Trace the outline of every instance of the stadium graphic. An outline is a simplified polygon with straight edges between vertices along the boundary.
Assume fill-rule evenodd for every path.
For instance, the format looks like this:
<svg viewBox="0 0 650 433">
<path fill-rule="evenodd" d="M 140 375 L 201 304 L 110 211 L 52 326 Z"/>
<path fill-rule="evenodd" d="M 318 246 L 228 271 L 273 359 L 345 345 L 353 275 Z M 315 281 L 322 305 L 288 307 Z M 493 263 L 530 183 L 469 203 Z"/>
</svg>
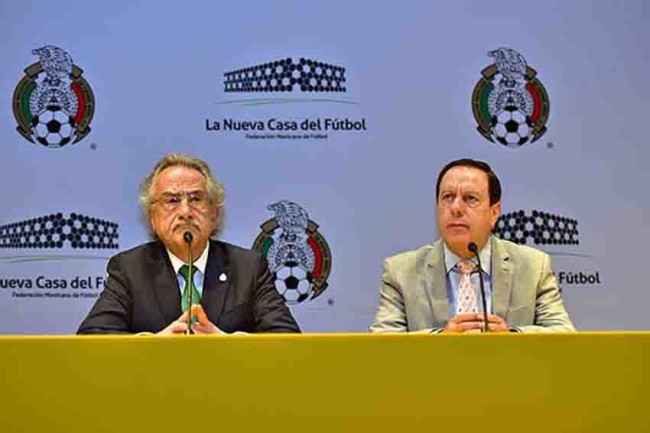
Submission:
<svg viewBox="0 0 650 433">
<path fill-rule="evenodd" d="M 118 224 L 97 218 L 72 212 L 67 216 L 60 212 L 6 224 L 0 226 L 0 249 L 61 249 L 68 246 L 74 249 L 118 249 Z"/>
<path fill-rule="evenodd" d="M 329 64 L 311 59 L 302 58 L 298 59 L 285 58 L 224 73 L 224 92 L 292 92 L 296 91 L 305 92 L 346 92 L 345 68 L 338 65 Z"/>
<path fill-rule="evenodd" d="M 579 245 L 579 239 L 578 224 L 577 220 L 564 217 L 533 209 L 530 213 L 524 210 L 519 210 L 505 214 L 502 214 L 495 225 L 493 233 L 502 239 L 508 240 L 523 245 L 527 244 L 542 245 Z"/>
<path fill-rule="evenodd" d="M 293 202 L 283 200 L 266 207 L 276 215 L 261 225 L 262 230 L 253 243 L 253 249 L 257 250 L 268 260 L 269 266 L 274 275 L 276 288 L 289 305 L 298 304 L 315 298 L 321 295 L 328 286 L 327 279 L 331 271 L 332 258 L 329 246 L 318 230 L 318 225 L 309 219 L 307 212 L 299 205 Z"/>
<path fill-rule="evenodd" d="M 75 65 L 69 53 L 56 46 L 48 45 L 33 50 L 32 54 L 37 55 L 40 60 L 25 68 L 25 74 L 15 88 L 13 96 L 13 114 L 18 124 L 17 130 L 24 138 L 33 143 L 37 143 L 49 148 L 59 148 L 71 143 L 77 143 L 89 134 L 90 126 L 95 110 L 95 101 L 91 87 L 82 76 L 83 71 Z"/>
<path fill-rule="evenodd" d="M 488 140 L 512 148 L 517 148 L 529 142 L 533 143 L 545 134 L 550 108 L 548 95 L 543 85 L 536 77 L 537 72 L 529 66 L 523 56 L 511 48 L 499 48 L 487 54 L 494 59 L 494 63 L 481 70 L 482 76 L 474 88 L 472 96 L 472 109 L 479 133 Z"/>
</svg>

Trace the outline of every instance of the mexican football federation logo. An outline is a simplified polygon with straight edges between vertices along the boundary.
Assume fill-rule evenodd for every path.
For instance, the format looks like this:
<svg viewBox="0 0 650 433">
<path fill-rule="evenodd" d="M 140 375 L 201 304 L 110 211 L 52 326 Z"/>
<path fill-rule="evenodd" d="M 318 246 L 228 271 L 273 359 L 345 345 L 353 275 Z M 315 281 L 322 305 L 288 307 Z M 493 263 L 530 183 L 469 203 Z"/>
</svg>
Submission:
<svg viewBox="0 0 650 433">
<path fill-rule="evenodd" d="M 270 268 L 274 275 L 276 288 L 289 305 L 297 304 L 317 297 L 322 294 L 328 285 L 327 280 L 331 270 L 331 254 L 329 246 L 323 237 L 318 231 L 318 225 L 309 219 L 307 212 L 299 204 L 284 200 L 266 207 L 275 213 L 275 217 L 264 222 L 261 226 L 262 231 L 257 237 L 254 242 L 253 248 L 267 258 Z"/>
<path fill-rule="evenodd" d="M 516 148 L 528 142 L 535 142 L 546 132 L 550 106 L 548 95 L 543 85 L 536 77 L 536 71 L 526 64 L 524 57 L 513 49 L 507 48 L 499 48 L 487 54 L 494 59 L 494 63 L 483 69 L 481 78 L 474 88 L 472 98 L 472 110 L 478 125 L 477 129 L 485 138 L 492 142 L 497 142 L 508 147 Z"/>
<path fill-rule="evenodd" d="M 71 143 L 80 142 L 90 131 L 90 123 L 94 115 L 95 105 L 94 95 L 88 82 L 81 76 L 83 71 L 74 64 L 71 56 L 63 49 L 50 45 L 38 48 L 31 52 L 39 57 L 39 61 L 25 68 L 25 74 L 15 88 L 13 98 L 13 113 L 18 124 L 17 131 L 30 142 L 37 143 L 49 148 L 59 148 Z"/>
</svg>

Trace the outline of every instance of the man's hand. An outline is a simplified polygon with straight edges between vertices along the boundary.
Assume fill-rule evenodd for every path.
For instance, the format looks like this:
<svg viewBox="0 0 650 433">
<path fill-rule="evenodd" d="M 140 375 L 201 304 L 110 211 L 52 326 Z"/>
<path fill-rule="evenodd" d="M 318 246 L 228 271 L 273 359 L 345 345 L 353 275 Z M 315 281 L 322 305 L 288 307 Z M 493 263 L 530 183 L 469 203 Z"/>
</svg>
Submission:
<svg viewBox="0 0 650 433">
<path fill-rule="evenodd" d="M 450 319 L 445 326 L 442 332 L 447 332 L 462 333 L 470 331 L 483 330 L 484 328 L 484 316 L 480 313 L 461 313 Z M 509 330 L 508 326 L 505 320 L 499 316 L 490 314 L 488 317 L 489 332 L 508 332 Z"/>
<path fill-rule="evenodd" d="M 193 323 L 191 326 L 195 334 L 225 334 L 219 328 L 209 321 L 206 314 L 201 305 L 192 305 L 190 312 L 192 316 L 198 318 L 198 323 Z M 184 334 L 188 325 L 189 315 L 187 311 L 164 329 L 157 333 L 160 335 L 173 335 Z"/>
<path fill-rule="evenodd" d="M 481 330 L 483 326 L 482 314 L 474 313 L 460 313 L 449 320 L 445 326 L 442 332 L 464 333 L 464 332 L 476 330 Z"/>
<path fill-rule="evenodd" d="M 190 311 L 192 315 L 198 317 L 198 323 L 192 323 L 192 330 L 197 334 L 226 334 L 222 331 L 208 319 L 206 314 L 201 305 L 192 305 Z"/>
<path fill-rule="evenodd" d="M 184 313 L 177 319 L 165 328 L 157 333 L 159 335 L 174 335 L 186 333 L 185 332 L 187 328 L 188 312 Z"/>
<path fill-rule="evenodd" d="M 489 332 L 509 332 L 509 327 L 506 321 L 501 317 L 496 315 L 488 314 Z M 483 320 L 483 316 L 481 314 L 481 320 Z"/>
</svg>

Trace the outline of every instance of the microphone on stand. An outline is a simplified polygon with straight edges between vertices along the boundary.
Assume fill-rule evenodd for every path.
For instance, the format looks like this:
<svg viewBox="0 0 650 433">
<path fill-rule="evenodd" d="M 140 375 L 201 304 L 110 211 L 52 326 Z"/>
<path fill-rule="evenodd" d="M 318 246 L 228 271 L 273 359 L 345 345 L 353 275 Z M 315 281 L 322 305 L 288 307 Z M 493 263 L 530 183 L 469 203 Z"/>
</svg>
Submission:
<svg viewBox="0 0 650 433">
<path fill-rule="evenodd" d="M 191 327 L 192 323 L 192 312 L 191 314 L 192 304 L 193 300 L 192 299 L 193 292 L 192 288 L 193 282 L 193 260 L 192 245 L 193 237 L 192 232 L 186 231 L 183 236 L 184 240 L 188 246 L 188 256 L 189 260 L 188 267 L 189 267 L 188 272 L 187 290 L 188 294 L 188 318 L 187 327 L 185 331 L 185 335 L 195 334 Z"/>
<path fill-rule="evenodd" d="M 483 276 L 482 268 L 479 254 L 477 244 L 473 241 L 468 244 L 468 250 L 476 256 L 478 264 L 479 281 L 482 300 L 483 311 L 484 319 L 484 332 L 489 332 L 489 326 L 487 308 L 487 301 L 485 291 Z"/>
</svg>

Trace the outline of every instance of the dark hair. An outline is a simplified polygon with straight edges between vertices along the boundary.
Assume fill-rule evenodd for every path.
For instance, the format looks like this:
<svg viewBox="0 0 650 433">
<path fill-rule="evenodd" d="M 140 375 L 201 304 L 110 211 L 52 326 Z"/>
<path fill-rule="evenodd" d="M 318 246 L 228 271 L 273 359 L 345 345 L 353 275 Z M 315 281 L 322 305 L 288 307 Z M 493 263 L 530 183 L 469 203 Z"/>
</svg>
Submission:
<svg viewBox="0 0 650 433">
<path fill-rule="evenodd" d="M 441 180 L 448 171 L 454 167 L 461 166 L 475 168 L 486 173 L 488 180 L 488 189 L 490 202 L 490 206 L 501 201 L 501 185 L 499 179 L 490 166 L 490 165 L 482 161 L 465 158 L 453 161 L 450 162 L 443 167 L 438 176 L 436 187 L 436 202 L 439 197 Z"/>
</svg>

